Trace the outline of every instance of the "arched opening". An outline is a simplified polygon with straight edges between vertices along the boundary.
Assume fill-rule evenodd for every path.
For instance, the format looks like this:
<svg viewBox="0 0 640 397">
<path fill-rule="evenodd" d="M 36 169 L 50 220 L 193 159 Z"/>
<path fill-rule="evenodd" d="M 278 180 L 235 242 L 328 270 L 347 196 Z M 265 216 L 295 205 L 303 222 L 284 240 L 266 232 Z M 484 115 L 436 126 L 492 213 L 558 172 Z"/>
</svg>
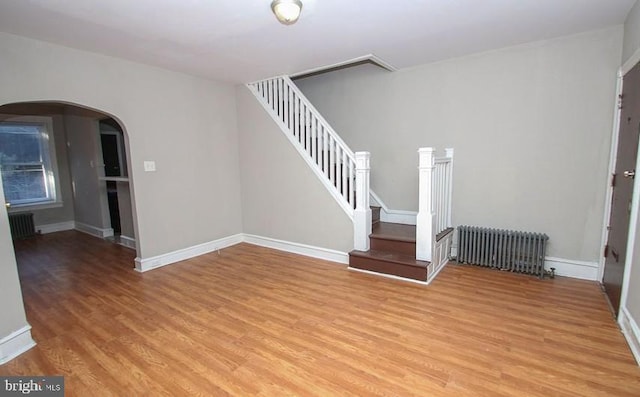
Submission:
<svg viewBox="0 0 640 397">
<path fill-rule="evenodd" d="M 30 226 L 36 234 L 47 234 L 73 229 L 126 246 L 137 251 L 137 225 L 130 168 L 130 159 L 128 137 L 125 127 L 117 117 L 101 111 L 77 104 L 58 101 L 15 102 L 0 106 L 0 163 L 5 196 L 12 232 L 18 234 L 18 238 L 27 237 Z M 21 213 L 31 217 L 15 221 Z M 14 231 L 14 226 L 27 229 Z"/>
</svg>

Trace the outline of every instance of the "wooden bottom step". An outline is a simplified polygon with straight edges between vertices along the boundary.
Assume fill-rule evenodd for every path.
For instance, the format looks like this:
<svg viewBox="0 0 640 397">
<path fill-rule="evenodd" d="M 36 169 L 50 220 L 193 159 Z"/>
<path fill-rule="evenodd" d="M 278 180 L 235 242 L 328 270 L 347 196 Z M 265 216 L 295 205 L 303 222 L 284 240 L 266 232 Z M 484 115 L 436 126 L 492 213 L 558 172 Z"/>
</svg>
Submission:
<svg viewBox="0 0 640 397">
<path fill-rule="evenodd" d="M 365 270 L 407 278 L 422 281 L 427 281 L 429 262 L 415 260 L 415 256 L 398 253 L 385 251 L 371 250 L 366 252 L 362 251 L 354 251 L 350 252 L 349 266 L 353 268 Z"/>
</svg>

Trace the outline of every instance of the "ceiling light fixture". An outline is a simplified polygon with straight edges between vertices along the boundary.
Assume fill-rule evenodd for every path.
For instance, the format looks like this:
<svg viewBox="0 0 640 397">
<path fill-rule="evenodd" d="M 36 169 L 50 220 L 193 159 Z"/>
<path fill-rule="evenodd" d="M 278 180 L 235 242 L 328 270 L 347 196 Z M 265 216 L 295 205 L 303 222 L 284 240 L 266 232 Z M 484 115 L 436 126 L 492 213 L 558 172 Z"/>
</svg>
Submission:
<svg viewBox="0 0 640 397">
<path fill-rule="evenodd" d="M 298 19 L 300 15 L 302 7 L 302 2 L 299 0 L 273 0 L 271 4 L 271 8 L 276 17 L 282 24 L 289 25 L 294 24 Z"/>
</svg>

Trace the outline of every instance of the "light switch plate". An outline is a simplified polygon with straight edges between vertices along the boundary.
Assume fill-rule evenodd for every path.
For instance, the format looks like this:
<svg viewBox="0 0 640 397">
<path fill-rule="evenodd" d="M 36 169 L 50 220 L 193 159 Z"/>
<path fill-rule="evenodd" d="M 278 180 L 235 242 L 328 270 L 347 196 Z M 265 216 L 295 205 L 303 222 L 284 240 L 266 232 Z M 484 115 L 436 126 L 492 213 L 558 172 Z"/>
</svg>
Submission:
<svg viewBox="0 0 640 397">
<path fill-rule="evenodd" d="M 155 161 L 144 161 L 144 170 L 147 172 L 155 172 L 156 170 L 156 166 Z"/>
</svg>

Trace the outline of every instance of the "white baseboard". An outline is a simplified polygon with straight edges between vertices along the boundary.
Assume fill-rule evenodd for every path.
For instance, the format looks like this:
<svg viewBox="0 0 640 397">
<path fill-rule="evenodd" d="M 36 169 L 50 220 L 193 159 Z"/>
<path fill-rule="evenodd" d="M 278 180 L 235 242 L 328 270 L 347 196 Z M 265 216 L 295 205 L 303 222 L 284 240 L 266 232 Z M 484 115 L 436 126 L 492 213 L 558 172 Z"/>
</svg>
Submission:
<svg viewBox="0 0 640 397">
<path fill-rule="evenodd" d="M 626 339 L 628 344 L 637 363 L 640 365 L 640 328 L 635 320 L 628 311 L 626 307 L 623 307 L 618 318 L 618 322 Z"/>
<path fill-rule="evenodd" d="M 63 231 L 73 230 L 77 227 L 74 221 L 69 221 L 67 222 L 63 222 L 51 224 L 39 225 L 35 226 L 36 231 L 42 234 L 46 234 Z"/>
<path fill-rule="evenodd" d="M 329 249 L 307 245 L 299 243 L 291 242 L 265 237 L 248 234 L 244 234 L 243 242 L 269 248 L 301 255 L 325 260 L 344 264 L 348 264 L 349 258 L 347 253 Z"/>
<path fill-rule="evenodd" d="M 114 230 L 111 228 L 106 228 L 104 229 L 96 227 L 83 223 L 79 222 L 75 222 L 75 230 L 88 234 L 101 238 L 110 237 L 114 235 Z"/>
<path fill-rule="evenodd" d="M 13 332 L 10 334 L 0 339 L 0 365 L 4 364 L 23 353 L 27 351 L 36 345 L 31 336 L 31 326 L 27 325 L 22 328 Z"/>
<path fill-rule="evenodd" d="M 555 275 L 593 281 L 598 281 L 598 276 L 599 264 L 596 262 L 581 261 L 569 259 L 553 257 L 545 257 L 545 270 L 550 271 L 551 267 L 555 268 Z M 457 258 L 457 245 L 452 246 L 451 254 L 452 258 Z"/>
<path fill-rule="evenodd" d="M 136 247 L 136 240 L 133 238 L 124 235 L 120 235 L 119 238 L 119 244 L 128 248 L 134 249 L 135 251 Z"/>
<path fill-rule="evenodd" d="M 597 262 L 590 262 L 567 259 L 552 257 L 545 257 L 545 269 L 549 271 L 551 267 L 555 267 L 555 274 L 559 276 L 563 276 L 593 281 L 597 280 L 599 266 Z"/>
<path fill-rule="evenodd" d="M 396 210 L 386 210 L 383 208 L 381 208 L 380 217 L 380 221 L 383 222 L 396 223 L 410 225 L 416 225 L 417 221 L 417 212 L 412 211 Z"/>
<path fill-rule="evenodd" d="M 243 241 L 243 234 L 238 234 L 223 238 L 191 247 L 175 251 L 165 254 L 148 258 L 135 258 L 135 270 L 139 272 L 144 272 L 181 261 L 212 252 L 237 244 Z"/>
<path fill-rule="evenodd" d="M 449 262 L 449 260 L 447 260 L 447 261 L 440 264 L 439 266 L 435 267 L 435 269 L 428 277 L 426 284 L 430 284 L 442 270 Z M 431 265 L 432 264 L 428 265 L 431 266 Z"/>
</svg>

